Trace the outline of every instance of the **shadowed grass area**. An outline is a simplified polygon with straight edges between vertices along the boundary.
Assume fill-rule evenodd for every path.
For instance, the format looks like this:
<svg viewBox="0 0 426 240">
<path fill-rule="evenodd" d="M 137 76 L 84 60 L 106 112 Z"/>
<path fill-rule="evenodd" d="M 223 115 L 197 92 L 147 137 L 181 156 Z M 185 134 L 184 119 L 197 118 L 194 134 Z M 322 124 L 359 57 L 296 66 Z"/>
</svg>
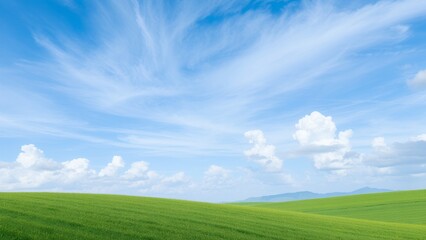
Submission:
<svg viewBox="0 0 426 240">
<path fill-rule="evenodd" d="M 346 217 L 381 221 L 402 223 L 421 224 L 426 225 L 426 190 L 417 190 L 415 191 L 404 191 L 368 194 L 328 198 L 297 201 L 289 202 L 267 203 L 244 203 L 245 206 L 249 206 L 272 209 L 310 213 L 325 215 Z"/>
<path fill-rule="evenodd" d="M 112 195 L 87 194 L 45 193 L 0 193 L 0 239 L 423 239 L 426 234 L 426 226 L 391 223 L 385 223 L 301 213 L 259 208 L 152 198 Z"/>
</svg>

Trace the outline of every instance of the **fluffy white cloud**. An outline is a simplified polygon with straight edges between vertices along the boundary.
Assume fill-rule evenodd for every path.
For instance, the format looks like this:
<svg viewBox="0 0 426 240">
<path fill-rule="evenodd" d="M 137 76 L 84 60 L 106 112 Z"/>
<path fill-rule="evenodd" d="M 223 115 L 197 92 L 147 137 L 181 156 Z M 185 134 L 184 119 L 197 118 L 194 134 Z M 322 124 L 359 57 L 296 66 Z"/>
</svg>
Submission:
<svg viewBox="0 0 426 240">
<path fill-rule="evenodd" d="M 27 144 L 29 145 L 23 145 L 21 148 L 21 152 L 18 156 L 16 160 L 16 162 L 20 163 L 24 168 L 33 168 L 50 169 L 58 167 L 56 163 L 53 161 L 46 158 L 43 151 L 37 148 L 32 144 Z"/>
<path fill-rule="evenodd" d="M 303 146 L 310 146 L 314 145 L 319 146 L 329 146 L 340 145 L 345 146 L 349 145 L 349 139 L 352 135 L 352 130 L 343 131 L 338 133 L 338 138 L 336 138 L 336 126 L 333 121 L 331 116 L 324 116 L 319 112 L 315 111 L 308 115 L 304 116 L 295 126 L 297 131 L 293 134 L 293 138 L 299 142 Z"/>
<path fill-rule="evenodd" d="M 293 135 L 293 138 L 298 141 L 302 145 L 309 145 L 313 144 L 320 145 L 330 145 L 334 143 L 335 137 L 336 127 L 330 116 L 326 117 L 320 113 L 315 111 L 308 115 L 307 115 L 298 121 L 298 122 L 295 126 L 297 130 Z"/>
<path fill-rule="evenodd" d="M 68 170 L 72 172 L 79 173 L 84 173 L 88 171 L 89 169 L 89 160 L 84 158 L 78 158 L 70 161 L 67 161 L 62 163 L 64 167 L 65 170 Z"/>
<path fill-rule="evenodd" d="M 85 158 L 78 158 L 62 162 L 57 162 L 45 157 L 43 151 L 32 144 L 21 146 L 21 152 L 18 156 L 15 162 L 6 162 L 0 163 L 0 189 L 8 190 L 29 189 L 50 189 L 65 190 L 76 189 L 79 191 L 104 191 L 109 192 L 110 186 L 120 190 L 127 189 L 127 192 L 134 190 L 141 192 L 146 192 L 159 191 L 166 192 L 177 191 L 173 188 L 183 189 L 181 185 L 189 184 L 189 179 L 183 172 L 179 172 L 173 175 L 167 176 L 162 176 L 149 169 L 149 163 L 142 161 L 132 163 L 130 168 L 121 175 L 117 175 L 117 171 L 124 166 L 124 161 L 121 156 L 114 156 L 111 162 L 97 173 L 97 171 L 90 168 L 90 161 Z"/>
<path fill-rule="evenodd" d="M 124 167 L 124 162 L 121 156 L 113 156 L 113 158 L 111 162 L 104 168 L 100 170 L 99 175 L 100 176 L 109 176 L 107 177 L 115 176 L 116 173 L 119 169 Z"/>
<path fill-rule="evenodd" d="M 419 88 L 423 89 L 426 88 L 426 70 L 422 70 L 418 72 L 417 73 L 412 79 L 408 80 L 408 83 L 411 87 L 421 89 Z"/>
<path fill-rule="evenodd" d="M 349 140 L 352 135 L 352 130 L 341 131 L 336 135 L 337 128 L 331 116 L 325 116 L 319 112 L 315 111 L 301 118 L 295 126 L 296 130 L 292 137 L 302 146 L 302 152 L 306 154 L 312 154 L 315 166 L 318 169 L 335 171 L 339 175 L 345 174 L 345 169 L 350 168 L 360 160 L 360 155 L 351 151 L 350 140 Z"/>
<path fill-rule="evenodd" d="M 142 161 L 138 161 L 140 162 L 136 162 L 132 163 L 130 169 L 128 169 L 125 173 L 123 177 L 127 179 L 131 179 L 144 177 L 147 176 L 149 167 L 149 163 Z"/>
<path fill-rule="evenodd" d="M 89 163 L 91 162 L 87 159 L 83 158 L 78 158 L 68 161 L 66 161 L 62 163 L 63 167 L 59 170 L 58 176 L 59 180 L 62 180 L 59 182 L 69 183 L 85 181 L 87 179 L 89 179 L 96 176 L 96 171 L 92 169 L 89 168 Z"/>
<path fill-rule="evenodd" d="M 244 135 L 249 141 L 254 146 L 250 149 L 245 151 L 244 154 L 255 162 L 262 166 L 266 171 L 272 172 L 281 171 L 283 161 L 275 155 L 275 145 L 266 145 L 266 138 L 261 130 L 252 130 L 251 131 L 247 131 Z"/>
</svg>

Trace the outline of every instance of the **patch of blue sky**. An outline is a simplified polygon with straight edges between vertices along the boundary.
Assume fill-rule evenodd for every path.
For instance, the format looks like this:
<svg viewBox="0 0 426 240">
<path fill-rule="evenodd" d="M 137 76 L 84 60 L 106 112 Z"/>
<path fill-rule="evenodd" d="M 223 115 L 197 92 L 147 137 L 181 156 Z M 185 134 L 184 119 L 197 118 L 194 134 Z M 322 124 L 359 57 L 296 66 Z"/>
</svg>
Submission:
<svg viewBox="0 0 426 240">
<path fill-rule="evenodd" d="M 426 5 L 419 1 L 358 1 L 345 4 L 339 1 L 120 1 L 93 2 L 64 0 L 34 2 L 4 1 L 0 3 L 0 128 L 0 153 L 6 162 L 14 161 L 21 145 L 32 143 L 45 151 L 50 158 L 64 161 L 78 157 L 86 157 L 97 170 L 109 162 L 113 155 L 121 155 L 129 163 L 144 160 L 159 172 L 183 171 L 197 183 L 203 182 L 204 173 L 210 165 L 218 165 L 230 170 L 236 176 L 235 185 L 249 180 L 270 185 L 273 179 L 284 178 L 286 183 L 276 181 L 270 189 L 314 189 L 316 185 L 308 177 L 323 181 L 328 172 L 314 170 L 309 154 L 302 155 L 293 135 L 297 121 L 315 110 L 332 117 L 339 131 L 352 129 L 351 146 L 355 151 L 370 152 L 372 138 L 382 136 L 391 142 L 403 141 L 426 132 L 423 122 L 426 117 L 424 91 L 413 88 L 406 83 L 425 67 L 425 23 Z M 250 146 L 244 136 L 245 131 L 262 129 L 268 143 L 275 146 L 278 157 L 284 160 L 282 175 L 264 173 L 254 161 L 248 161 L 244 153 Z M 344 186 L 356 186 L 348 176 Z M 291 185 L 289 174 L 295 179 Z M 385 180 L 379 187 L 387 187 Z M 246 180 L 249 175 L 257 179 Z"/>
</svg>

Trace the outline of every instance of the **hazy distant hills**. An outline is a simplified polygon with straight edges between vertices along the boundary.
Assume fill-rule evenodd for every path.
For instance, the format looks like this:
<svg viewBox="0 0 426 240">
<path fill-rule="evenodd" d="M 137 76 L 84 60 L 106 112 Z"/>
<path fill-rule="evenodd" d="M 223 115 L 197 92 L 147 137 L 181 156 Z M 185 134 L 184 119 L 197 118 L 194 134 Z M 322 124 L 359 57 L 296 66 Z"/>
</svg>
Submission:
<svg viewBox="0 0 426 240">
<path fill-rule="evenodd" d="M 308 191 L 295 192 L 291 193 L 285 193 L 281 194 L 264 196 L 248 198 L 242 202 L 280 202 L 300 200 L 309 199 L 322 198 L 340 196 L 359 194 L 386 192 L 392 191 L 393 190 L 365 187 L 349 192 L 343 192 L 321 193 L 316 193 Z"/>
</svg>

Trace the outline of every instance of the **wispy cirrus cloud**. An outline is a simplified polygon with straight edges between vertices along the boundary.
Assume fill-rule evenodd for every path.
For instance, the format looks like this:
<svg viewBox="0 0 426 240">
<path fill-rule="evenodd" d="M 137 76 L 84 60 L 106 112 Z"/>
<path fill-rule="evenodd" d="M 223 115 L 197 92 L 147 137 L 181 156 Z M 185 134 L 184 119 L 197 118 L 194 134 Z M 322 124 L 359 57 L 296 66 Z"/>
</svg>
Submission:
<svg viewBox="0 0 426 240">
<path fill-rule="evenodd" d="M 167 128 L 170 137 L 179 134 L 177 130 L 183 128 L 201 135 L 209 134 L 216 144 L 221 136 L 234 135 L 244 130 L 244 126 L 260 118 L 259 112 L 276 108 L 278 103 L 276 97 L 285 92 L 291 95 L 296 89 L 306 88 L 322 75 L 334 70 L 352 54 L 365 48 L 389 41 L 397 41 L 408 32 L 407 26 L 403 32 L 401 23 L 421 15 L 426 8 L 422 3 L 409 1 L 381 2 L 353 9 L 336 9 L 330 4 L 306 4 L 288 14 L 275 15 L 261 9 L 243 10 L 244 6 L 230 1 L 216 4 L 187 2 L 173 3 L 174 7 L 166 6 L 164 2 L 108 2 L 92 6 L 96 12 L 92 20 L 93 42 L 85 42 L 68 37 L 65 32 L 57 31 L 54 38 L 42 32 L 33 33 L 35 41 L 49 53 L 42 62 L 27 62 L 23 64 L 29 73 L 48 78 L 54 91 L 65 94 L 82 105 L 97 112 L 117 115 L 125 118 L 138 119 L 145 125 L 156 125 Z M 220 20 L 214 21 L 216 16 L 221 16 Z"/>
<path fill-rule="evenodd" d="M 189 1 L 110 1 L 81 3 L 62 1 L 76 15 L 75 22 L 65 20 L 44 22 L 28 16 L 28 31 L 33 38 L 22 40 L 23 44 L 32 43 L 33 53 L 12 64 L 0 66 L 1 81 L 0 96 L 0 137 L 20 137 L 21 142 L 33 142 L 31 137 L 45 137 L 66 148 L 64 141 L 91 143 L 87 150 L 93 146 L 108 151 L 117 148 L 153 162 L 167 158 L 171 163 L 191 169 L 196 160 L 198 172 L 208 168 L 199 181 L 231 183 L 232 174 L 248 176 L 271 183 L 294 184 L 312 157 L 314 169 L 324 174 L 331 172 L 342 175 L 351 169 L 369 168 L 373 174 L 394 172 L 394 166 L 379 166 L 364 162 L 370 155 L 372 137 L 392 135 L 390 143 L 422 131 L 424 113 L 417 110 L 424 107 L 426 95 L 421 91 L 408 91 L 407 85 L 421 89 L 423 65 L 407 67 L 409 74 L 400 77 L 404 57 L 415 63 L 410 54 L 419 54 L 422 50 L 405 43 L 419 31 L 413 24 L 426 14 L 426 2 L 400 0 L 340 5 L 333 1 L 307 1 L 284 4 L 272 12 L 267 2 L 217 1 L 213 2 Z M 129 185 L 162 190 L 162 185 L 152 187 L 159 182 L 170 186 L 188 181 L 187 173 L 178 172 L 165 177 L 152 170 L 147 162 L 142 161 L 123 167 L 124 162 L 117 159 L 111 163 L 103 162 L 104 168 L 88 174 L 98 181 L 128 181 L 138 174 L 141 179 Z M 243 152 L 247 144 L 242 134 L 250 129 L 263 129 L 250 137 L 255 145 L 247 154 L 265 171 L 251 170 L 243 171 L 245 163 Z M 93 170 L 83 158 L 68 164 L 70 168 Z M 384 140 L 376 139 L 376 149 L 396 149 L 398 144 L 386 145 Z M 338 132 L 336 125 L 341 129 L 353 129 L 354 135 L 349 131 Z M 300 123 L 293 138 L 294 125 L 300 119 Z M 262 138 L 264 131 L 268 137 L 268 144 Z M 290 159 L 301 158 L 302 164 Z M 295 170 L 296 174 L 289 174 L 288 169 Z M 303 122 L 300 118 L 308 113 Z"/>
</svg>

